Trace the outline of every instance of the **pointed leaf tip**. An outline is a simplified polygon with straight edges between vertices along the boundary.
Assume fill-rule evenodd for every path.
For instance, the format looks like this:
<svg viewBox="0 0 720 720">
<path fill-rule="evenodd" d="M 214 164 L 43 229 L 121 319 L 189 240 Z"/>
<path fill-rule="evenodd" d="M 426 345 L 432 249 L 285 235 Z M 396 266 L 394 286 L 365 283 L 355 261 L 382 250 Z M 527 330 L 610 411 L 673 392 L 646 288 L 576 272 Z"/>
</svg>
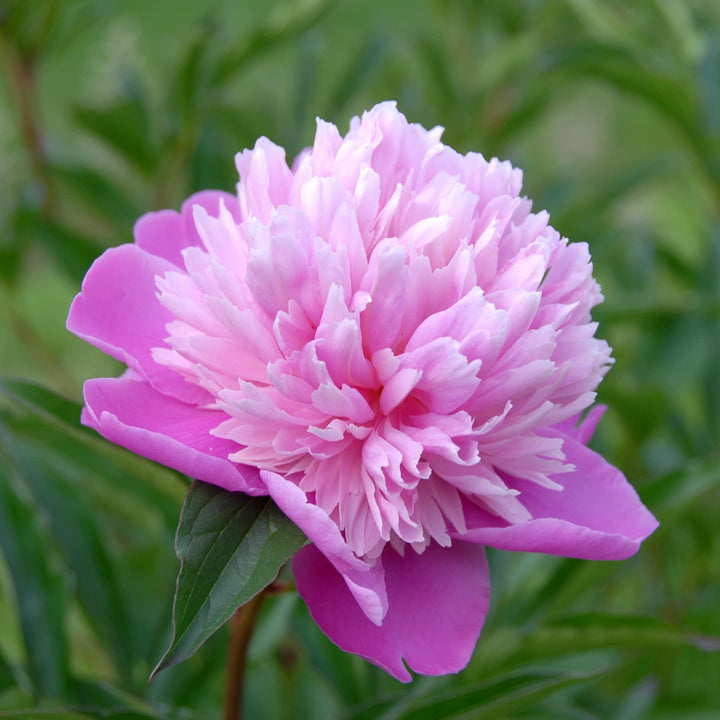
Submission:
<svg viewBox="0 0 720 720">
<path fill-rule="evenodd" d="M 159 672 L 188 658 L 242 606 L 250 600 L 274 580 L 283 564 L 306 543 L 306 537 L 277 507 L 269 497 L 253 497 L 237 492 L 230 492 L 210 484 L 194 481 L 184 502 L 176 535 L 176 552 L 181 562 L 173 608 L 173 636 L 170 646 L 151 675 L 150 680 Z"/>
</svg>

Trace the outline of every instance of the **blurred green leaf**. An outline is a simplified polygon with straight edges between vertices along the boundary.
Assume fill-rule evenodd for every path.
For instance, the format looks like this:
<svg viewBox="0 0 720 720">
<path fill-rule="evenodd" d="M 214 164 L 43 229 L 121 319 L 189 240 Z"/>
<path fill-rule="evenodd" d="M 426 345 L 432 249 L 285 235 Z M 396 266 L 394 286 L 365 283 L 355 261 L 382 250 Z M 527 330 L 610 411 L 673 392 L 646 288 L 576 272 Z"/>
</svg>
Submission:
<svg viewBox="0 0 720 720">
<path fill-rule="evenodd" d="M 213 83 L 218 86 L 226 83 L 245 68 L 246 64 L 257 59 L 262 55 L 295 38 L 316 24 L 335 4 L 337 0 L 305 0 L 301 2 L 276 4 L 266 21 L 248 35 L 246 39 L 224 55 L 218 63 L 213 74 Z"/>
<path fill-rule="evenodd" d="M 68 651 L 64 625 L 65 583 L 56 566 L 52 546 L 41 523 L 38 510 L 24 494 L 18 471 L 8 456 L 5 447 L 8 440 L 0 415 L 0 490 L 0 548 L 10 569 L 17 597 L 17 604 L 27 656 L 28 670 L 35 692 L 42 697 L 63 697 L 67 690 L 69 674 Z"/>
<path fill-rule="evenodd" d="M 141 210 L 134 205 L 127 192 L 112 174 L 104 174 L 88 167 L 67 163 L 63 164 L 55 162 L 51 167 L 59 189 L 63 194 L 67 203 L 71 198 L 77 201 L 86 212 L 102 219 L 114 226 L 123 227 L 123 235 L 130 241 L 133 224 Z M 105 248 L 95 239 L 95 251 L 96 255 Z"/>
<path fill-rule="evenodd" d="M 10 666 L 2 655 L 0 653 L 0 693 L 6 689 L 14 685 L 15 680 Z"/>
<path fill-rule="evenodd" d="M 208 51 L 216 45 L 216 30 L 215 23 L 211 20 L 206 20 L 200 26 L 195 36 L 178 65 L 175 75 L 171 81 L 169 96 L 170 105 L 177 113 L 181 122 L 190 117 L 194 117 L 207 103 L 207 98 L 203 96 L 208 84 Z"/>
<path fill-rule="evenodd" d="M 86 236 L 53 220 L 38 217 L 33 233 L 35 238 L 41 241 L 57 259 L 58 263 L 69 276 L 80 282 L 89 267 L 104 248 L 94 239 Z"/>
<path fill-rule="evenodd" d="M 4 395 L 8 400 L 20 405 L 33 412 L 38 412 L 68 425 L 85 429 L 84 427 L 79 425 L 81 406 L 39 385 L 18 379 L 0 376 L 0 394 Z"/>
<path fill-rule="evenodd" d="M 130 711 L 116 710 L 89 711 L 80 713 L 69 710 L 67 711 L 60 709 L 49 708 L 45 710 L 40 709 L 3 712 L 0 717 L 11 720 L 157 720 L 158 715 L 148 715 Z"/>
<path fill-rule="evenodd" d="M 174 635 L 169 648 L 154 671 L 153 675 L 191 656 L 203 642 L 228 620 L 237 609 L 252 598 L 274 580 L 281 567 L 305 542 L 305 535 L 266 497 L 255 498 L 239 493 L 232 493 L 212 485 L 195 481 L 191 487 L 183 507 L 176 538 L 176 552 L 181 561 L 173 611 Z"/>
<path fill-rule="evenodd" d="M 3 712 L 1 717 L 11 720 L 93 720 L 93 715 L 81 714 L 75 712 L 51 709 L 45 710 L 21 710 L 13 712 Z"/>
<path fill-rule="evenodd" d="M 29 438 L 41 437 L 46 450 L 64 457 L 75 466 L 76 471 L 97 478 L 92 482 L 88 481 L 86 487 L 90 495 L 98 491 L 96 484 L 102 483 L 101 493 L 106 495 L 110 487 L 136 496 L 139 501 L 165 516 L 173 525 L 177 516 L 177 503 L 182 502 L 184 483 L 178 481 L 184 476 L 115 446 L 90 429 L 80 423 L 81 406 L 46 388 L 26 381 L 0 376 L 0 398 L 5 400 L 12 415 L 5 419 L 14 432 Z"/>
<path fill-rule="evenodd" d="M 493 718 L 506 718 L 528 706 L 558 691 L 596 678 L 599 673 L 591 672 L 559 672 L 536 670 L 529 670 L 505 675 L 466 687 L 432 693 L 429 697 L 414 698 L 406 697 L 395 703 L 381 702 L 348 716 L 347 720 L 489 720 Z"/>
<path fill-rule="evenodd" d="M 49 529 L 54 541 L 47 546 L 58 550 L 75 579 L 75 593 L 102 645 L 112 656 L 125 681 L 129 683 L 133 662 L 145 660 L 167 641 L 154 638 L 153 630 L 167 627 L 160 604 L 151 608 L 134 607 L 146 593 L 153 597 L 153 587 L 164 575 L 155 568 L 152 582 L 136 587 L 140 579 L 132 577 L 128 554 L 133 547 L 142 549 L 151 538 L 158 538 L 167 546 L 151 549 L 154 562 L 162 561 L 171 546 L 172 530 L 182 497 L 177 491 L 183 487 L 175 473 L 113 446 L 79 423 L 81 407 L 39 386 L 0 377 L 0 408 L 5 407 L 3 418 L 5 454 L 12 460 L 22 487 L 34 495 L 36 504 L 50 520 Z M 118 531 L 130 537 L 122 540 L 124 556 L 121 564 L 111 549 L 119 540 L 114 536 Z M 133 625 L 138 615 L 143 618 L 143 627 Z"/>
<path fill-rule="evenodd" d="M 691 461 L 682 468 L 662 476 L 644 488 L 643 495 L 649 506 L 655 508 L 665 518 L 674 511 L 682 510 L 692 503 L 696 502 L 705 494 L 720 489 L 720 458 L 710 457 L 702 461 Z"/>
<path fill-rule="evenodd" d="M 106 108 L 78 107 L 74 109 L 73 116 L 78 125 L 113 150 L 128 163 L 145 173 L 153 173 L 157 165 L 157 154 L 153 139 L 153 128 L 151 124 L 149 111 L 139 93 L 131 93 Z"/>
<path fill-rule="evenodd" d="M 5 32 L 21 56 L 30 58 L 43 52 L 46 48 L 56 26 L 61 6 L 61 0 L 46 0 L 42 3 L 29 3 L 22 0 L 5 0 L 0 7 L 0 34 Z"/>
<path fill-rule="evenodd" d="M 77 484 L 75 468 L 62 457 L 51 457 L 44 451 L 43 443 L 15 436 L 12 448 L 8 448 L 37 500 L 49 515 L 52 538 L 75 579 L 75 593 L 93 628 L 102 642 L 104 648 L 110 651 L 121 675 L 127 680 L 131 678 L 132 647 L 128 641 L 129 631 L 125 603 L 129 601 L 121 595 L 115 569 L 107 549 L 108 543 L 99 526 L 102 521 L 88 503 L 82 486 Z"/>
<path fill-rule="evenodd" d="M 506 657 L 497 656 L 493 658 L 483 654 L 484 664 L 477 663 L 477 669 L 499 667 L 508 670 L 539 661 L 566 657 L 595 650 L 615 648 L 672 648 L 689 647 L 705 652 L 720 652 L 720 637 L 709 636 L 647 617 L 627 617 L 597 614 L 579 616 L 563 618 L 540 627 L 529 633 L 509 628 L 503 648 Z"/>
<path fill-rule="evenodd" d="M 325 119 L 335 118 L 342 112 L 355 93 L 359 92 L 379 70 L 389 52 L 390 39 L 385 33 L 375 30 L 370 34 L 353 59 L 348 64 L 340 78 L 329 92 L 329 98 L 326 105 Z"/>
</svg>

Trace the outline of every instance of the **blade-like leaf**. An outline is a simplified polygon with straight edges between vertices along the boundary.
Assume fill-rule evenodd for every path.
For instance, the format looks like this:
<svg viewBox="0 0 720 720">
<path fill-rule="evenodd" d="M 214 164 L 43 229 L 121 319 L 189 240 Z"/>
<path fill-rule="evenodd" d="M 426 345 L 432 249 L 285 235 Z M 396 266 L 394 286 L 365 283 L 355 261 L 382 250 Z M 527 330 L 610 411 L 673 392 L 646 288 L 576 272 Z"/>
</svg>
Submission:
<svg viewBox="0 0 720 720">
<path fill-rule="evenodd" d="M 236 609 L 248 601 L 273 581 L 282 565 L 305 543 L 305 535 L 266 497 L 252 497 L 239 493 L 231 493 L 218 487 L 196 481 L 191 487 L 183 507 L 176 537 L 176 552 L 181 561 L 173 611 L 174 634 L 169 648 L 152 675 L 191 656 L 203 642 L 229 619 Z"/>
<path fill-rule="evenodd" d="M 248 35 L 245 41 L 233 46 L 233 50 L 221 58 L 213 74 L 214 84 L 223 85 L 243 70 L 248 63 L 283 44 L 292 40 L 319 22 L 335 4 L 336 0 L 307 0 L 307 2 L 285 3 L 274 8 L 265 22 Z"/>
<path fill-rule="evenodd" d="M 18 379 L 7 377 L 0 377 L 0 393 L 12 402 L 34 412 L 38 412 L 66 424 L 85 429 L 79 422 L 81 406 L 41 386 Z"/>
<path fill-rule="evenodd" d="M 487 720 L 493 718 L 506 718 L 561 689 L 590 680 L 598 676 L 598 672 L 584 672 L 526 670 L 505 675 L 465 687 L 442 691 L 435 690 L 419 698 L 413 698 L 411 693 L 403 692 L 395 702 L 384 700 L 366 707 L 347 718 L 347 720 L 414 720 Z"/>
<path fill-rule="evenodd" d="M 0 548 L 7 562 L 17 597 L 17 604 L 27 656 L 28 670 L 35 691 L 41 696 L 63 697 L 69 678 L 68 653 L 64 627 L 65 588 L 63 579 L 58 573 L 48 550 L 51 546 L 40 523 L 36 510 L 18 490 L 22 489 L 14 467 L 4 453 L 0 452 Z"/>
<path fill-rule="evenodd" d="M 151 141 L 148 129 L 150 124 L 149 114 L 138 89 L 126 87 L 130 91 L 120 100 L 108 108 L 78 107 L 74 108 L 74 119 L 85 131 L 93 135 L 111 148 L 126 160 L 144 172 L 152 171 L 157 160 L 155 150 Z M 134 84 L 134 78 L 125 84 Z"/>
<path fill-rule="evenodd" d="M 525 660 L 594 649 L 625 647 L 678 647 L 687 646 L 710 652 L 720 651 L 720 637 L 698 633 L 683 627 L 678 627 L 655 618 L 607 615 L 596 613 L 565 618 L 538 630 L 527 638 L 521 652 Z"/>
<path fill-rule="evenodd" d="M 83 488 L 73 480 L 78 468 L 65 459 L 48 453 L 41 444 L 16 436 L 13 448 L 7 450 L 16 462 L 25 482 L 51 519 L 53 540 L 67 565 L 73 572 L 75 579 L 75 593 L 91 624 L 106 648 L 110 649 L 120 672 L 125 679 L 131 678 L 131 649 L 128 642 L 129 628 L 123 600 L 118 588 L 117 574 L 101 530 L 102 520 L 87 501 Z"/>
</svg>

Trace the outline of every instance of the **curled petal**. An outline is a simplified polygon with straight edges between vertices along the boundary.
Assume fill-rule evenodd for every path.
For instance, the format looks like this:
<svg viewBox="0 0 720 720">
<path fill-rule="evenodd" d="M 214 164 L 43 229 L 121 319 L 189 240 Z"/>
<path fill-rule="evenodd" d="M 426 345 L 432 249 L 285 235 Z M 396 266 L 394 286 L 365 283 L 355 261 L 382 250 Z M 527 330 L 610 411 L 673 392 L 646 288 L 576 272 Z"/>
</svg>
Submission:
<svg viewBox="0 0 720 720">
<path fill-rule="evenodd" d="M 196 479 L 215 484 L 231 491 L 240 491 L 253 495 L 267 494 L 255 468 L 231 462 L 226 458 L 234 444 L 214 437 L 210 433 L 222 418 L 223 413 L 210 410 L 201 410 L 157 392 L 146 382 L 128 377 L 114 379 L 106 378 L 87 381 L 84 387 L 85 406 L 82 417 L 83 424 L 93 428 L 109 440 L 147 458 L 171 467 Z"/>
<path fill-rule="evenodd" d="M 467 503 L 465 512 L 468 530 L 462 539 L 502 549 L 554 554 L 563 556 L 597 560 L 620 560 L 631 556 L 639 549 L 640 543 L 657 528 L 658 522 L 642 503 L 634 489 L 619 470 L 608 463 L 599 455 L 573 438 L 564 435 L 563 448 L 567 461 L 575 466 L 575 470 L 559 476 L 563 486 L 561 492 L 545 488 L 533 483 L 513 478 L 511 486 L 519 491 L 523 504 L 532 515 L 532 519 L 512 525 L 505 524 L 479 507 Z"/>
<path fill-rule="evenodd" d="M 188 402 L 207 402 L 210 398 L 204 390 L 185 381 L 183 377 L 155 361 L 152 352 L 153 347 L 162 345 L 167 334 L 166 325 L 173 320 L 173 315 L 161 305 L 156 296 L 155 277 L 176 268 L 167 260 L 153 255 L 137 246 L 129 244 L 110 249 L 94 262 L 84 280 L 81 293 L 76 296 L 69 311 L 67 326 L 69 330 L 127 365 L 147 380 L 159 391 Z"/>
<path fill-rule="evenodd" d="M 315 620 L 328 637 L 344 650 L 359 654 L 404 682 L 413 679 L 403 661 L 414 671 L 432 676 L 460 671 L 468 662 L 484 622 L 489 600 L 489 576 L 483 548 L 465 543 L 458 543 L 449 549 L 432 544 L 420 555 L 409 549 L 401 556 L 389 546 L 382 555 L 389 608 L 381 626 L 373 625 L 360 609 L 340 575 L 326 557 L 313 546 L 307 546 L 296 556 L 293 565 L 299 591 Z"/>
<path fill-rule="evenodd" d="M 362 609 L 362 614 L 370 625 L 380 625 L 388 610 L 388 603 L 384 580 L 382 565 L 366 563 L 355 556 L 336 525 L 323 510 L 308 501 L 307 495 L 291 481 L 274 472 L 261 471 L 260 475 L 267 487 L 269 494 L 280 508 L 308 537 L 313 544 L 315 551 L 321 553 L 344 581 L 346 588 L 354 599 L 353 605 Z"/>
</svg>

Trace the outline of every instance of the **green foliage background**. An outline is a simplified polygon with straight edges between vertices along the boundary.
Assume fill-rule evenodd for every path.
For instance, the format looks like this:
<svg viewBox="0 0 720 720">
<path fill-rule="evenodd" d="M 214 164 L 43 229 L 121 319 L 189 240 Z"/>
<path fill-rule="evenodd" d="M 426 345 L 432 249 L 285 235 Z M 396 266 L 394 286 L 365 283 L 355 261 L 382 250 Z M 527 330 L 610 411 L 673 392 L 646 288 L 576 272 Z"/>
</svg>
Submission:
<svg viewBox="0 0 720 720">
<path fill-rule="evenodd" d="M 610 407 L 594 445 L 629 476 L 662 525 L 637 556 L 623 563 L 591 563 L 541 556 L 492 553 L 492 611 L 470 666 L 456 677 L 420 678 L 408 687 L 327 642 L 292 593 L 267 602 L 251 648 L 247 717 L 273 718 L 509 718 L 567 720 L 716 720 L 720 715 L 720 370 L 720 5 L 710 0 L 497 0 L 274 0 L 0 0 L 0 443 L 0 718 L 198 719 L 218 716 L 222 700 L 227 633 L 221 630 L 190 660 L 146 681 L 170 640 L 170 612 L 177 566 L 172 538 L 189 480 L 110 446 L 77 424 L 83 378 L 118 374 L 120 366 L 64 331 L 66 311 L 91 260 L 109 246 L 129 241 L 135 218 L 152 208 L 175 207 L 194 189 L 235 187 L 234 154 L 265 134 L 293 155 L 311 140 L 316 115 L 346 127 L 351 116 L 390 97 L 412 121 L 446 127 L 444 140 L 458 149 L 509 159 L 525 170 L 525 191 L 567 237 L 589 243 L 607 300 L 595 313 L 617 359 L 599 394 Z"/>
</svg>

